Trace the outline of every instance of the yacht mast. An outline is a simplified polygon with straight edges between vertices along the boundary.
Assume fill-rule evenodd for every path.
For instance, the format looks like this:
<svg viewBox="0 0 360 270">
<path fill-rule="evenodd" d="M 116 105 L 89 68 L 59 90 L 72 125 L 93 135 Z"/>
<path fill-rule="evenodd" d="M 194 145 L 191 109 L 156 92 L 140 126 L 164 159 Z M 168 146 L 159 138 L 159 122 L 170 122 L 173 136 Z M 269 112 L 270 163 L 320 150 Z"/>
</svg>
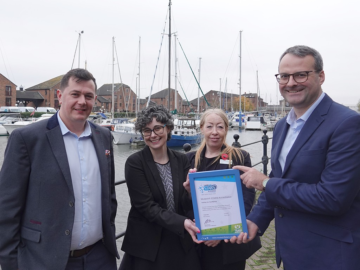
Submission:
<svg viewBox="0 0 360 270">
<path fill-rule="evenodd" d="M 112 91 L 111 89 L 112 95 L 112 100 L 111 113 L 111 117 L 114 118 L 114 64 L 115 66 L 114 59 L 114 46 L 115 40 L 113 36 L 112 47 Z"/>
<path fill-rule="evenodd" d="M 171 0 L 169 0 L 169 35 L 168 33 L 169 39 L 169 55 L 168 72 L 168 105 L 168 109 L 170 112 L 170 107 L 171 91 L 170 87 L 171 83 L 171 48 Z"/>
<path fill-rule="evenodd" d="M 239 41 L 240 47 L 239 62 L 239 126 L 243 125 L 242 124 L 241 119 L 241 114 L 242 110 L 241 105 L 241 66 L 242 58 L 241 51 L 242 47 L 241 49 L 242 37 L 242 31 L 240 31 L 240 43 Z"/>
<path fill-rule="evenodd" d="M 256 74 L 257 88 L 257 100 L 256 109 L 259 116 L 259 90 L 258 75 L 258 70 L 256 70 Z"/>
<path fill-rule="evenodd" d="M 81 41 L 81 34 L 85 33 L 83 32 L 85 31 L 81 31 L 79 34 L 79 47 L 78 62 L 78 68 L 80 68 L 80 55 Z"/>
<path fill-rule="evenodd" d="M 139 55 L 138 72 L 138 86 L 137 103 L 137 113 L 140 109 L 140 57 L 141 41 L 141 37 L 139 37 Z M 136 112 L 136 116 L 137 118 L 137 114 Z"/>
<path fill-rule="evenodd" d="M 174 94 L 175 96 L 174 100 L 175 102 L 175 106 L 174 110 L 176 110 L 176 114 L 178 110 L 177 109 L 177 59 L 178 61 L 177 57 L 176 38 L 177 37 L 176 32 L 174 35 L 175 39 L 174 37 L 175 54 L 175 94 Z"/>
<path fill-rule="evenodd" d="M 225 112 L 229 111 L 228 110 L 227 103 L 227 79 L 226 77 L 225 88 Z"/>
<path fill-rule="evenodd" d="M 199 100 L 200 98 L 200 82 L 201 66 L 201 58 L 199 58 L 199 63 L 198 78 L 198 86 L 199 84 L 198 91 L 198 95 L 197 106 L 198 114 L 198 118 L 199 120 L 200 108 Z"/>
<path fill-rule="evenodd" d="M 219 97 L 220 95 L 219 101 L 220 99 L 220 103 L 219 106 L 220 104 L 219 108 L 222 109 L 222 108 L 221 104 L 222 106 L 221 101 L 221 92 L 222 94 L 221 89 L 221 77 L 220 80 L 220 88 L 219 95 L 220 93 Z"/>
</svg>

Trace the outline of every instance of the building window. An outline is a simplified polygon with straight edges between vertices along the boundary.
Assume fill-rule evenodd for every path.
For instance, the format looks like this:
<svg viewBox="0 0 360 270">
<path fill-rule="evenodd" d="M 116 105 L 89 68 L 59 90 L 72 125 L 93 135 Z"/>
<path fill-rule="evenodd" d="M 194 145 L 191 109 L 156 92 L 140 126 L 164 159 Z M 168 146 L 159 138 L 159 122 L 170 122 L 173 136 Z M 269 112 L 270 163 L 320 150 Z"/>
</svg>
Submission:
<svg viewBox="0 0 360 270">
<path fill-rule="evenodd" d="M 57 89 L 54 89 L 54 98 L 57 98 Z"/>
<path fill-rule="evenodd" d="M 11 98 L 6 98 L 6 106 L 11 106 L 12 105 L 11 102 Z"/>
<path fill-rule="evenodd" d="M 47 90 L 45 88 L 45 95 L 47 95 Z"/>
<path fill-rule="evenodd" d="M 7 96 L 11 96 L 11 86 L 6 86 L 5 95 Z"/>
<path fill-rule="evenodd" d="M 126 88 L 126 92 L 129 92 L 129 88 Z"/>
</svg>

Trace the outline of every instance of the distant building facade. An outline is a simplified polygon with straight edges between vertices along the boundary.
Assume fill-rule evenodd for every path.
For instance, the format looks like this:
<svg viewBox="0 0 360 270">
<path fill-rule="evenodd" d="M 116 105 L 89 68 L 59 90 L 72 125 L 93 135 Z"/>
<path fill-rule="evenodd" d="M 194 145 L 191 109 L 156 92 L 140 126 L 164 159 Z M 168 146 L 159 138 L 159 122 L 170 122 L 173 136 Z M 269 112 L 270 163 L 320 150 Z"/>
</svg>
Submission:
<svg viewBox="0 0 360 270">
<path fill-rule="evenodd" d="M 162 105 L 167 108 L 169 107 L 168 100 L 169 102 L 169 89 L 167 88 L 156 93 L 151 95 L 151 101 L 157 104 L 158 105 Z M 177 96 L 177 109 L 180 113 L 182 107 L 183 101 L 182 97 L 179 95 L 178 91 L 173 90 L 175 89 L 170 88 L 170 111 L 174 110 L 175 108 L 175 92 Z M 144 99 L 148 100 L 148 96 Z"/>
<path fill-rule="evenodd" d="M 128 85 L 120 83 L 116 83 L 114 86 L 114 112 L 135 112 L 136 108 L 136 103 L 137 97 L 133 90 Z M 96 111 L 103 110 L 106 112 L 110 112 L 112 109 L 112 84 L 105 84 L 100 87 L 97 91 L 98 100 L 96 101 L 95 108 Z"/>
<path fill-rule="evenodd" d="M 232 107 L 232 103 L 234 103 L 235 98 L 239 98 L 239 95 L 235 94 L 222 92 L 215 90 L 211 90 L 205 94 L 205 97 L 210 106 L 208 106 L 203 96 L 202 95 L 199 99 L 199 111 L 200 113 L 206 110 L 208 107 L 215 108 L 220 108 L 224 110 L 225 111 L 231 111 Z M 198 102 L 198 98 L 196 98 L 190 101 L 191 105 L 195 112 L 198 112 L 197 106 Z M 220 96 L 221 94 L 221 98 L 220 100 Z"/>
<path fill-rule="evenodd" d="M 61 75 L 26 89 L 24 93 L 19 93 L 19 97 L 17 97 L 19 102 L 21 97 L 22 101 L 25 106 L 29 106 L 37 108 L 38 107 L 52 107 L 56 109 L 60 109 L 60 105 L 57 96 L 57 89 L 59 89 L 61 80 L 64 75 Z"/>
<path fill-rule="evenodd" d="M 16 104 L 16 85 L 3 75 L 0 72 L 0 106 L 15 106 Z"/>
</svg>

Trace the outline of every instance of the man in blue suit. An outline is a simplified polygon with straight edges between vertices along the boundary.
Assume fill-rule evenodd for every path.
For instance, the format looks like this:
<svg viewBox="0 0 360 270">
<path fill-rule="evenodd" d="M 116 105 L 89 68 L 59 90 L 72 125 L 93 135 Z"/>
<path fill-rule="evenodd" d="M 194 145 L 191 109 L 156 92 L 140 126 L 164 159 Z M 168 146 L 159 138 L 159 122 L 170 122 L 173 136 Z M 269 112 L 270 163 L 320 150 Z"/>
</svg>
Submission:
<svg viewBox="0 0 360 270">
<path fill-rule="evenodd" d="M 114 222 L 117 206 L 114 183 L 114 162 L 112 150 L 112 138 L 109 130 L 95 125 L 87 121 L 96 99 L 96 81 L 91 73 L 83 69 L 73 69 L 63 76 L 57 95 L 61 107 L 58 113 L 48 120 L 39 121 L 13 131 L 9 139 L 2 168 L 0 172 L 0 263 L 2 270 L 65 270 L 115 270 L 117 253 Z"/>
<path fill-rule="evenodd" d="M 280 59 L 279 72 L 276 76 L 281 94 L 293 108 L 287 116 L 279 121 L 274 128 L 271 161 L 272 170 L 269 177 L 252 168 L 235 167 L 245 172 L 241 177 L 244 184 L 262 191 L 257 204 L 248 216 L 249 240 L 245 233 L 233 238 L 230 242 L 245 243 L 252 240 L 257 233 L 261 236 L 275 217 L 276 235 L 276 257 L 278 268 L 282 260 L 285 270 L 317 270 L 321 269 L 332 270 L 360 270 L 360 142 L 360 115 L 353 111 L 333 101 L 322 89 L 325 77 L 321 55 L 315 50 L 306 46 L 295 46 L 286 50 Z M 338 89 L 345 94 L 346 89 Z"/>
</svg>

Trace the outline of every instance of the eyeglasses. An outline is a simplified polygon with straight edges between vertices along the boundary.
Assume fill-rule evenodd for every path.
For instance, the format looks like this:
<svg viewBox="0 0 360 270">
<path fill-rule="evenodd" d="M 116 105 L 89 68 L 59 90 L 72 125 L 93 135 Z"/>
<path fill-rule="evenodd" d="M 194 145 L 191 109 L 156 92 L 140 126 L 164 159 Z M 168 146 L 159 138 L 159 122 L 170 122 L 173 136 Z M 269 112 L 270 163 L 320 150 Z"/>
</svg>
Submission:
<svg viewBox="0 0 360 270">
<path fill-rule="evenodd" d="M 152 132 L 153 132 L 157 135 L 159 136 L 163 134 L 164 133 L 164 129 L 166 125 L 165 123 L 163 126 L 158 125 L 154 126 L 154 128 L 152 129 L 148 128 L 144 128 L 142 131 L 142 133 L 144 137 L 148 137 L 151 136 Z"/>
<path fill-rule="evenodd" d="M 300 71 L 302 72 L 298 72 L 291 74 L 284 73 L 276 74 L 275 76 L 279 84 L 286 84 L 289 82 L 290 76 L 293 76 L 294 81 L 298 83 L 302 83 L 307 81 L 309 73 L 314 72 L 312 71 Z"/>
</svg>

